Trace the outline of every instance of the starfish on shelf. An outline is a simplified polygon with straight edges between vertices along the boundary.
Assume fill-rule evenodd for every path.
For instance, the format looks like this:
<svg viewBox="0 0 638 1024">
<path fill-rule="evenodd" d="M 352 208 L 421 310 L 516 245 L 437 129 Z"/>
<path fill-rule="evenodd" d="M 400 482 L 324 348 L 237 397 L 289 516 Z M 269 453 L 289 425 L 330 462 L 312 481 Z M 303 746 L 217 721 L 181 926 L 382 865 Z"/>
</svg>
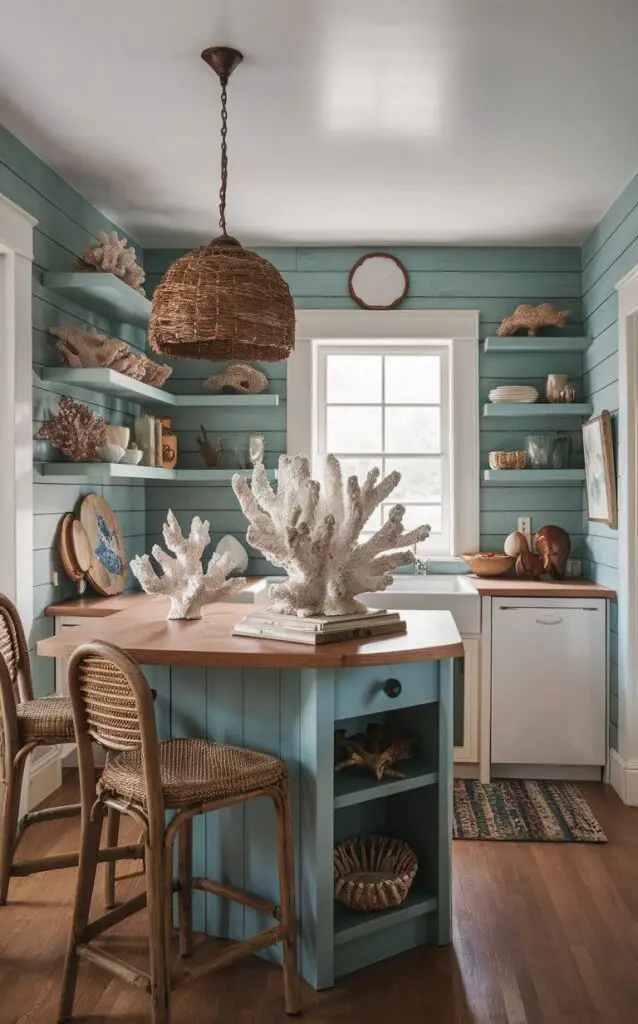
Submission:
<svg viewBox="0 0 638 1024">
<path fill-rule="evenodd" d="M 367 768 L 378 781 L 384 777 L 405 778 L 404 774 L 391 767 L 395 762 L 408 759 L 414 756 L 413 747 L 416 739 L 406 737 L 394 730 L 389 730 L 383 725 L 372 723 L 367 726 L 365 734 L 361 733 L 348 737 L 345 730 L 336 730 L 335 735 L 335 746 L 344 751 L 347 757 L 335 765 L 335 771 L 340 771 L 346 768 L 355 766 Z"/>
</svg>

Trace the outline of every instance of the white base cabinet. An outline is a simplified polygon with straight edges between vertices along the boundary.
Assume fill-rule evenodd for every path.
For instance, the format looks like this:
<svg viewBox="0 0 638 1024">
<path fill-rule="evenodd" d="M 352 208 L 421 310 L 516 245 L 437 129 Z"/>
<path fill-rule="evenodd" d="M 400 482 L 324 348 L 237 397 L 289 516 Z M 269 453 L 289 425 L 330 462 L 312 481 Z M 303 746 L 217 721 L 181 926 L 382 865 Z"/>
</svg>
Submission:
<svg viewBox="0 0 638 1024">
<path fill-rule="evenodd" d="M 605 765 L 607 757 L 607 604 L 605 600 L 505 598 L 492 600 L 491 643 L 491 765 Z"/>
</svg>

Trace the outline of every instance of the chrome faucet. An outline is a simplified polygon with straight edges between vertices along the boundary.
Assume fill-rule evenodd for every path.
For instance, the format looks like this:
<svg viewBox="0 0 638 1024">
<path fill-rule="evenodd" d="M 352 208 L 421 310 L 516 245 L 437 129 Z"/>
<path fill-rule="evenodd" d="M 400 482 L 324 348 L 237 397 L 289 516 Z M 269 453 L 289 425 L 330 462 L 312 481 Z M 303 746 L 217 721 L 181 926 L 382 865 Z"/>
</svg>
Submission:
<svg viewBox="0 0 638 1024">
<path fill-rule="evenodd" d="M 422 559 L 417 556 L 416 555 L 414 565 L 414 571 L 415 575 L 419 576 L 423 576 L 427 575 L 427 559 Z"/>
</svg>

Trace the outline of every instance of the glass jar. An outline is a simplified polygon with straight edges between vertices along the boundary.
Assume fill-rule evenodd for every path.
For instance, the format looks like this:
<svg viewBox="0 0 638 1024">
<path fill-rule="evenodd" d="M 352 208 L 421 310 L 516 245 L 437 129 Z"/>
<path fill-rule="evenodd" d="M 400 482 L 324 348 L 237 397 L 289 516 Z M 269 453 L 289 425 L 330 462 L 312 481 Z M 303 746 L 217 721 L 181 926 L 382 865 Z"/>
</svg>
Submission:
<svg viewBox="0 0 638 1024">
<path fill-rule="evenodd" d="M 552 435 L 548 434 L 536 434 L 527 436 L 525 440 L 525 447 L 527 459 L 527 464 L 533 469 L 546 469 L 551 468 L 552 440 Z"/>
</svg>

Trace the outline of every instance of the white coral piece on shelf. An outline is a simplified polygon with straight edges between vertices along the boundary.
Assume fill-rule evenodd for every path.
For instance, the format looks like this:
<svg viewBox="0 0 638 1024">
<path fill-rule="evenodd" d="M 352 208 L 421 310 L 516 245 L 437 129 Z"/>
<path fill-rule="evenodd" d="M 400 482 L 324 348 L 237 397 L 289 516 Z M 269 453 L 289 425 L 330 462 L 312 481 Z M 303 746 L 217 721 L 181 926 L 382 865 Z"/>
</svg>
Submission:
<svg viewBox="0 0 638 1024">
<path fill-rule="evenodd" d="M 392 582 L 391 571 L 399 566 L 414 563 L 416 556 L 410 547 L 426 539 L 431 529 L 427 524 L 406 532 L 403 527 L 404 506 L 395 504 L 383 526 L 363 543 L 357 543 L 361 532 L 373 513 L 398 485 L 401 477 L 397 470 L 380 480 L 379 468 L 371 469 L 361 487 L 356 476 L 348 477 L 345 489 L 339 460 L 330 454 L 327 458 L 325 488 L 323 493 L 318 481 L 312 479 L 308 459 L 302 456 L 280 456 L 277 491 L 270 487 L 263 464 L 255 465 L 251 486 L 243 476 L 235 475 L 231 484 L 250 525 L 247 532 L 248 543 L 257 548 L 274 564 L 287 570 L 288 581 L 270 587 L 276 612 L 301 616 L 347 614 L 365 611 L 365 606 L 355 599 L 357 594 L 385 590 Z"/>
<path fill-rule="evenodd" d="M 151 563 L 149 555 L 137 556 L 131 560 L 130 567 L 145 592 L 151 594 L 163 594 L 170 598 L 169 620 L 201 619 L 203 606 L 223 599 L 245 587 L 248 581 L 243 577 L 228 580 L 227 576 L 236 568 L 236 564 L 228 554 L 213 553 L 205 574 L 201 561 L 203 552 L 210 542 L 209 522 L 196 517 L 192 521 L 188 538 L 184 537 L 176 516 L 169 510 L 162 530 L 166 547 L 175 557 L 168 554 L 158 545 L 153 545 L 152 554 L 163 570 L 162 575 L 158 575 Z"/>
<path fill-rule="evenodd" d="M 98 234 L 99 244 L 92 243 L 88 244 L 83 254 L 79 267 L 92 267 L 104 273 L 114 274 L 128 285 L 141 294 L 145 294 L 142 285 L 145 279 L 145 271 L 136 263 L 136 252 L 133 246 L 129 246 L 126 237 L 120 238 L 115 230 L 109 233 L 99 229 Z"/>
</svg>

